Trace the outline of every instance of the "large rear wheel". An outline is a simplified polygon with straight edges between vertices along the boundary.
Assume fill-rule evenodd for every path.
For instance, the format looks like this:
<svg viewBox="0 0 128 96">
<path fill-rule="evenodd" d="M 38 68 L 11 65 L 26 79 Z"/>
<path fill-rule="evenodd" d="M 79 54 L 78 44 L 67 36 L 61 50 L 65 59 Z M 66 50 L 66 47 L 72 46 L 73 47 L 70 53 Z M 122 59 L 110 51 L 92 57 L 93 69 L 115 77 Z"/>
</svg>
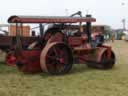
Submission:
<svg viewBox="0 0 128 96">
<path fill-rule="evenodd" d="M 42 70 L 44 70 L 44 71 L 54 75 L 59 75 L 64 74 L 70 71 L 72 67 L 73 62 L 73 58 L 72 53 L 70 49 L 66 44 L 62 43 L 54 43 L 56 42 L 52 43 L 47 45 L 46 46 L 41 53 L 40 62 Z"/>
</svg>

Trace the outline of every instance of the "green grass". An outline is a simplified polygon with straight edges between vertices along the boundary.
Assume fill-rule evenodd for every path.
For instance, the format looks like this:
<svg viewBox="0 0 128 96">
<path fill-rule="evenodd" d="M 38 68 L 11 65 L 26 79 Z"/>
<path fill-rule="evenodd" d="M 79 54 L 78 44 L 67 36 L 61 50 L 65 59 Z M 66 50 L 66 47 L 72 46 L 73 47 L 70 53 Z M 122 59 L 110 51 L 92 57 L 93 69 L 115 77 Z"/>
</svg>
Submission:
<svg viewBox="0 0 128 96">
<path fill-rule="evenodd" d="M 15 68 L 13 68 L 2 63 L 0 65 L 0 96 L 128 96 L 128 65 L 127 61 L 128 57 L 128 43 L 127 43 L 123 41 L 116 41 L 113 43 L 108 43 L 113 46 L 113 50 L 114 50 L 116 54 L 117 62 L 115 66 L 112 70 L 100 70 L 92 69 L 85 66 L 87 65 L 75 65 L 69 74 L 61 76 L 53 76 L 46 74 L 48 73 L 32 74 L 24 74 L 20 72 Z"/>
</svg>

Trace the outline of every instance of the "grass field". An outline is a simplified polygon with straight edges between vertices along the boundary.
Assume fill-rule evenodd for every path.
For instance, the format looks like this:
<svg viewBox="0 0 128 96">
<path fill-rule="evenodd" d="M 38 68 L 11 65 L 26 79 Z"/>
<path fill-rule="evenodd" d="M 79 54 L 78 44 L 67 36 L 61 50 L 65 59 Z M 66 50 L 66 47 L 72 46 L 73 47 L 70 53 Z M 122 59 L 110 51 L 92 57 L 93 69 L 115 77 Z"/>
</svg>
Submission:
<svg viewBox="0 0 128 96">
<path fill-rule="evenodd" d="M 24 74 L 16 69 L 5 65 L 6 64 L 0 64 L 0 96 L 128 96 L 128 41 L 127 43 L 123 41 L 116 41 L 113 43 L 108 43 L 113 46 L 113 50 L 115 51 L 117 60 L 115 67 L 111 70 L 100 70 L 92 69 L 85 66 L 87 65 L 75 65 L 69 74 L 62 76 L 52 76 L 45 73 L 35 74 Z"/>
</svg>

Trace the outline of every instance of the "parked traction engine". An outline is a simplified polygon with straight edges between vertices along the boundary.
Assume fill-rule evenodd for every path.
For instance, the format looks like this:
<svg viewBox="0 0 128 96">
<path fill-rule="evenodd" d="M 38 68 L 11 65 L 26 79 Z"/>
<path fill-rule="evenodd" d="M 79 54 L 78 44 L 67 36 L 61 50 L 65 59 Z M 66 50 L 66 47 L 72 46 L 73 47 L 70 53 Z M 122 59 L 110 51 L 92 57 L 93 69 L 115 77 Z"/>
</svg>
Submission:
<svg viewBox="0 0 128 96">
<path fill-rule="evenodd" d="M 111 69 L 115 63 L 115 55 L 110 46 L 107 46 L 103 45 L 103 40 L 102 36 L 99 36 L 95 41 L 91 36 L 91 22 L 95 22 L 97 20 L 94 18 L 90 16 L 92 15 L 88 15 L 85 17 L 73 17 L 53 16 L 11 16 L 8 20 L 9 23 L 15 23 L 17 27 L 16 28 L 16 48 L 15 52 L 16 60 L 16 64 L 19 70 L 26 73 L 34 73 L 43 71 L 54 75 L 59 75 L 68 73 L 71 69 L 73 64 L 77 63 L 82 64 L 87 64 L 87 66 L 100 69 Z M 26 47 L 23 47 L 23 43 L 22 39 L 21 34 L 22 33 L 18 26 L 22 29 L 23 24 L 39 24 L 40 31 L 40 35 L 36 37 L 36 40 L 29 44 L 28 43 Z M 47 23 L 48 24 L 53 24 L 53 26 L 45 31 L 43 31 L 43 25 Z M 84 25 L 81 24 L 84 23 Z"/>
</svg>

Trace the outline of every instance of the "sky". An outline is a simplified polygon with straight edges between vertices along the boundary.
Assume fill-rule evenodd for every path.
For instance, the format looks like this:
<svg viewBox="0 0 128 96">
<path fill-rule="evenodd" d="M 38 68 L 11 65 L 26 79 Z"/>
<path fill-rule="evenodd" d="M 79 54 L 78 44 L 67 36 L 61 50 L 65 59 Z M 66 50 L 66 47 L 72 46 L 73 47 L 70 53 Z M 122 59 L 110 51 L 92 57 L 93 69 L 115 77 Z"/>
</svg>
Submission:
<svg viewBox="0 0 128 96">
<path fill-rule="evenodd" d="M 88 14 L 92 14 L 92 16 L 96 18 L 96 23 L 93 24 L 104 25 L 108 25 L 115 29 L 117 28 L 121 28 L 123 27 L 122 20 L 123 19 L 125 18 L 126 22 L 126 28 L 128 28 L 128 11 L 127 13 L 128 5 L 128 0 L 3 0 L 1 1 L 0 10 L 0 24 L 6 24 L 9 17 L 9 16 L 14 15 L 31 15 L 48 16 L 69 16 L 69 15 L 78 11 L 82 11 L 83 16 L 85 16 L 88 12 Z"/>
</svg>

